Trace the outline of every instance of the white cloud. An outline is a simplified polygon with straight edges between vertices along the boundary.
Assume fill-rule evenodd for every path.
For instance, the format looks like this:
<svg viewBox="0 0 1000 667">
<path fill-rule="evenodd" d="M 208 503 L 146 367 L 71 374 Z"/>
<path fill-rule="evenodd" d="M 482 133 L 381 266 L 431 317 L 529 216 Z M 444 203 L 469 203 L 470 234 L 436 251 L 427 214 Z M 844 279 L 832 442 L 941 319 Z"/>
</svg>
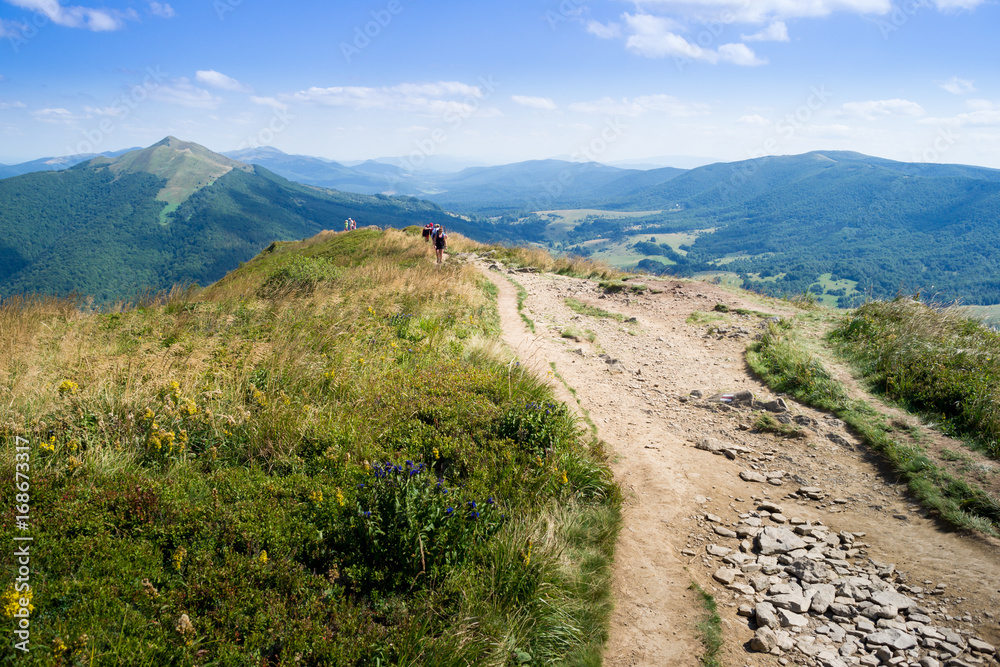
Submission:
<svg viewBox="0 0 1000 667">
<path fill-rule="evenodd" d="M 841 114 L 869 120 L 885 117 L 893 116 L 916 117 L 924 115 L 925 111 L 918 103 L 901 99 L 890 99 L 888 100 L 875 100 L 860 102 L 853 102 L 842 105 Z"/>
<path fill-rule="evenodd" d="M 786 24 L 782 21 L 775 21 L 762 30 L 752 35 L 740 35 L 744 41 L 771 41 L 788 42 L 789 38 Z"/>
<path fill-rule="evenodd" d="M 8 102 L 0 101 L 0 110 L 3 110 L 17 108 L 25 108 L 25 104 L 19 101 Z"/>
<path fill-rule="evenodd" d="M 82 116 L 75 114 L 64 108 L 48 108 L 32 112 L 32 116 L 39 121 L 54 124 L 63 124 L 70 125 L 87 118 L 87 116 Z"/>
<path fill-rule="evenodd" d="M 263 106 L 268 106 L 278 110 L 287 110 L 289 106 L 273 97 L 267 97 L 251 96 L 250 101 L 255 104 Z"/>
<path fill-rule="evenodd" d="M 296 93 L 290 97 L 295 101 L 313 105 L 359 109 L 384 109 L 437 115 L 456 113 L 464 117 L 475 115 L 480 117 L 502 115 L 496 108 L 481 108 L 481 102 L 487 97 L 480 87 L 457 82 L 438 82 L 436 83 L 406 84 L 390 87 L 361 87 L 355 86 L 315 87 Z"/>
<path fill-rule="evenodd" d="M 596 36 L 602 39 L 610 39 L 620 37 L 622 33 L 620 24 L 616 23 L 603 24 L 595 20 L 591 20 L 587 25 L 587 32 Z"/>
<path fill-rule="evenodd" d="M 636 54 L 650 58 L 672 57 L 715 64 L 721 62 L 727 62 L 739 65 L 760 65 L 766 62 L 755 55 L 751 49 L 744 44 L 724 44 L 716 50 L 705 48 L 690 42 L 676 32 L 677 28 L 674 21 L 649 14 L 626 14 L 623 17 L 630 33 L 626 40 L 626 48 Z"/>
<path fill-rule="evenodd" d="M 150 12 L 154 15 L 163 18 L 171 18 L 175 16 L 175 11 L 169 3 L 161 3 L 154 0 L 149 3 Z"/>
<path fill-rule="evenodd" d="M 950 118 L 929 118 L 921 120 L 922 124 L 935 125 L 945 124 L 953 126 L 993 126 L 1000 125 L 1000 106 L 986 100 L 975 100 L 976 104 L 969 107 L 975 109 L 971 112 L 960 114 Z"/>
<path fill-rule="evenodd" d="M 607 97 L 591 101 L 574 103 L 569 106 L 571 111 L 579 113 L 609 116 L 637 116 L 648 113 L 660 113 L 671 116 L 681 117 L 701 115 L 709 112 L 709 106 L 702 104 L 695 104 L 683 102 L 671 96 L 665 95 L 638 96 L 631 100 L 624 98 L 617 100 Z"/>
<path fill-rule="evenodd" d="M 522 106 L 544 110 L 555 110 L 559 107 L 550 98 L 536 97 L 515 95 L 511 97 L 514 102 Z"/>
<path fill-rule="evenodd" d="M 953 76 L 952 78 L 944 82 L 939 83 L 939 86 L 946 91 L 956 95 L 960 95 L 975 92 L 975 88 L 972 81 Z"/>
<path fill-rule="evenodd" d="M 892 0 L 641 0 L 637 3 L 646 8 L 655 7 L 689 19 L 705 22 L 710 21 L 720 21 L 726 23 L 740 23 L 763 24 L 778 20 L 797 18 L 820 18 L 828 16 L 835 12 L 843 12 L 867 15 L 883 15 L 892 10 Z M 938 0 L 939 4 L 949 0 Z"/>
<path fill-rule="evenodd" d="M 252 88 L 226 75 L 214 70 L 200 70 L 196 72 L 196 81 L 217 89 L 235 92 L 242 92 L 247 93 L 252 92 Z"/>
<path fill-rule="evenodd" d="M 754 114 L 752 115 L 746 115 L 737 119 L 737 123 L 751 125 L 765 126 L 769 124 L 768 120 L 758 114 Z"/>
<path fill-rule="evenodd" d="M 192 85 L 187 78 L 183 77 L 172 80 L 170 83 L 164 83 L 157 86 L 150 91 L 149 98 L 160 102 L 192 108 L 211 109 L 217 108 L 223 102 L 222 98 L 212 95 L 209 91 Z"/>
<path fill-rule="evenodd" d="M 115 10 L 97 9 L 78 6 L 63 7 L 59 0 L 5 0 L 9 4 L 36 12 L 43 15 L 56 24 L 65 27 L 86 29 L 97 32 L 102 31 L 113 31 L 123 28 L 126 20 L 138 18 L 134 10 L 123 12 Z"/>
</svg>

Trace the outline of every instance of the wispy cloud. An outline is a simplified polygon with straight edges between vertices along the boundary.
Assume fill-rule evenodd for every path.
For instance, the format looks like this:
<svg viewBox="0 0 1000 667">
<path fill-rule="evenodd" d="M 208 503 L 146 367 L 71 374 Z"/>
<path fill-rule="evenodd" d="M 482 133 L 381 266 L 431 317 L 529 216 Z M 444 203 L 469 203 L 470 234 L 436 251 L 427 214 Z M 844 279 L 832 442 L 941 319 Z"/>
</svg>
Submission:
<svg viewBox="0 0 1000 667">
<path fill-rule="evenodd" d="M 620 23 L 614 23 L 604 24 L 592 19 L 587 24 L 586 28 L 588 33 L 592 34 L 602 39 L 610 39 L 617 38 L 622 36 L 622 29 Z"/>
<path fill-rule="evenodd" d="M 248 93 L 253 92 L 251 87 L 215 70 L 200 70 L 196 72 L 196 80 L 201 83 L 213 88 L 227 91 Z"/>
<path fill-rule="evenodd" d="M 901 99 L 890 99 L 888 100 L 875 100 L 845 103 L 841 108 L 841 114 L 868 120 L 893 116 L 914 117 L 923 116 L 925 112 L 922 106 L 912 101 Z"/>
<path fill-rule="evenodd" d="M 17 108 L 25 108 L 26 106 L 25 104 L 19 101 L 14 101 L 10 102 L 0 101 L 0 110 L 3 110 Z"/>
<path fill-rule="evenodd" d="M 280 101 L 273 97 L 250 96 L 250 101 L 254 104 L 271 107 L 272 108 L 283 111 L 288 109 L 289 105 Z"/>
<path fill-rule="evenodd" d="M 473 114 L 482 115 L 500 115 L 497 110 L 480 108 L 485 95 L 480 87 L 459 82 L 437 82 L 433 83 L 408 83 L 390 87 L 366 87 L 350 86 L 314 87 L 298 92 L 291 96 L 294 101 L 313 105 L 359 109 L 382 109 L 438 115 L 451 112 L 468 116 Z"/>
<path fill-rule="evenodd" d="M 946 91 L 956 95 L 961 95 L 975 92 L 975 88 L 972 81 L 953 76 L 951 79 L 939 83 L 939 86 Z"/>
<path fill-rule="evenodd" d="M 712 20 L 738 23 L 765 24 L 778 20 L 797 18 L 820 18 L 839 12 L 867 15 L 882 15 L 892 10 L 892 0 L 707 0 L 643 0 L 639 3 L 648 10 L 652 8 L 661 9 L 677 16 L 700 21 Z"/>
<path fill-rule="evenodd" d="M 745 115 L 737 119 L 737 123 L 749 125 L 753 125 L 764 126 L 769 125 L 769 121 L 758 114 L 751 115 Z"/>
<path fill-rule="evenodd" d="M 32 116 L 38 121 L 53 124 L 71 125 L 90 117 L 75 114 L 64 108 L 47 108 L 32 112 Z"/>
<path fill-rule="evenodd" d="M 175 16 L 175 11 L 169 3 L 162 3 L 152 0 L 149 4 L 150 12 L 154 15 L 163 18 L 171 18 Z"/>
<path fill-rule="evenodd" d="M 549 98 L 514 95 L 511 98 L 515 103 L 526 107 L 544 110 L 555 110 L 558 108 L 554 101 Z"/>
<path fill-rule="evenodd" d="M 789 42 L 789 37 L 787 27 L 783 21 L 775 21 L 762 30 L 750 35 L 740 35 L 744 41 L 768 41 Z"/>
<path fill-rule="evenodd" d="M 134 20 L 139 17 L 134 10 L 121 11 L 115 10 L 90 8 L 81 6 L 63 6 L 59 0 L 5 0 L 8 4 L 36 12 L 46 17 L 54 23 L 64 27 L 85 29 L 97 32 L 104 31 L 114 31 L 122 28 L 127 20 Z"/>
<path fill-rule="evenodd" d="M 711 108 L 706 104 L 684 102 L 672 96 L 666 95 L 637 96 L 633 99 L 623 98 L 617 100 L 609 97 L 605 97 L 592 101 L 573 103 L 568 107 L 572 112 L 610 116 L 637 116 L 649 113 L 657 113 L 677 117 L 693 116 L 707 114 Z"/>
<path fill-rule="evenodd" d="M 159 85 L 152 89 L 149 94 L 150 99 L 161 102 L 191 108 L 212 109 L 216 108 L 223 102 L 222 98 L 216 96 L 204 89 L 194 85 L 184 76 Z"/>
</svg>

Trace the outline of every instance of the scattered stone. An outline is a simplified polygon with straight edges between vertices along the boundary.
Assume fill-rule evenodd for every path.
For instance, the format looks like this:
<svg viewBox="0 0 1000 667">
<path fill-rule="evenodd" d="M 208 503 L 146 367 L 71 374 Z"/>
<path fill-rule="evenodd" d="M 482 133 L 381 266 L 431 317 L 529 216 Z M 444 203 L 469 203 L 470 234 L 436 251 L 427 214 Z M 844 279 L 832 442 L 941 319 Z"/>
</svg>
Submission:
<svg viewBox="0 0 1000 667">
<path fill-rule="evenodd" d="M 762 529 L 756 539 L 758 549 L 762 555 L 784 554 L 797 549 L 801 549 L 807 546 L 806 542 L 786 528 L 780 527 L 769 526 Z"/>
<path fill-rule="evenodd" d="M 750 650 L 761 653 L 769 653 L 777 647 L 777 638 L 773 630 L 768 627 L 761 627 L 756 630 L 754 638 L 750 642 Z"/>
<path fill-rule="evenodd" d="M 747 482 L 766 483 L 769 478 L 758 472 L 750 470 L 744 470 L 739 473 L 740 478 Z"/>
<path fill-rule="evenodd" d="M 736 576 L 741 573 L 737 570 L 730 568 L 720 568 L 714 573 L 713 578 L 725 585 L 729 585 L 734 583 Z"/>
<path fill-rule="evenodd" d="M 712 527 L 714 531 L 719 536 L 733 538 L 737 537 L 737 533 L 723 526 L 716 525 Z"/>
</svg>

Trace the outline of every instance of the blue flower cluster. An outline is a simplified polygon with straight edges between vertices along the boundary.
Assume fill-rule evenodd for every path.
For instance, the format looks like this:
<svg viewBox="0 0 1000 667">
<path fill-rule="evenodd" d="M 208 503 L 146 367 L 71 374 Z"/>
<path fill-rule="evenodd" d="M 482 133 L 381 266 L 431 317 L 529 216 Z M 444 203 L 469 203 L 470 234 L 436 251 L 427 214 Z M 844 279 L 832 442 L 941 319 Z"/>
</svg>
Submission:
<svg viewBox="0 0 1000 667">
<path fill-rule="evenodd" d="M 531 401 L 525 404 L 526 409 L 531 410 L 535 410 L 539 411 L 544 410 L 546 414 L 551 414 L 551 411 L 557 407 L 555 403 L 547 402 L 543 404 L 543 403 Z"/>
<path fill-rule="evenodd" d="M 389 461 L 384 462 L 384 464 L 376 464 L 372 466 L 373 473 L 377 480 L 405 474 L 405 476 L 412 477 L 427 471 L 427 467 L 425 463 L 414 464 L 411 460 L 406 460 L 405 466 L 395 465 Z"/>
</svg>

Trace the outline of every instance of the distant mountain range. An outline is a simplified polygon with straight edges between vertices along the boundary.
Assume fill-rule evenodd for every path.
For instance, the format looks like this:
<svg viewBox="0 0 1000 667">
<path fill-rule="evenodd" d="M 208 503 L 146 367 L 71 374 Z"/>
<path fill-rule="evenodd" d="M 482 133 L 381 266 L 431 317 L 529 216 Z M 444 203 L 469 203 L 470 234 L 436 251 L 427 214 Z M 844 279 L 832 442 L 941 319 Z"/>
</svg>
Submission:
<svg viewBox="0 0 1000 667">
<path fill-rule="evenodd" d="M 93 292 L 106 299 L 147 285 L 157 287 L 185 281 L 210 282 L 275 239 L 301 238 L 341 224 L 348 215 L 364 223 L 397 226 L 437 220 L 475 239 L 538 243 L 562 251 L 585 254 L 616 244 L 623 252 L 607 250 L 607 258 L 621 265 L 684 276 L 724 271 L 739 277 L 745 286 L 775 295 L 811 292 L 851 305 L 868 295 L 879 297 L 918 290 L 944 300 L 959 299 L 970 304 L 1000 304 L 1000 170 L 960 165 L 903 163 L 838 150 L 683 168 L 634 169 L 561 160 L 537 160 L 492 167 L 471 167 L 450 173 L 411 170 L 374 160 L 348 166 L 316 157 L 289 155 L 269 147 L 222 155 L 170 137 L 152 147 L 115 156 L 99 156 L 62 171 L 33 173 L 0 180 L 0 295 L 29 290 Z M 564 219 L 544 212 L 568 209 L 644 213 L 638 216 L 578 214 Z M 53 170 L 57 162 L 41 161 L 33 166 Z"/>
<path fill-rule="evenodd" d="M 0 180 L 0 296 L 31 292 L 91 295 L 103 303 L 178 284 L 214 282 L 276 240 L 302 239 L 325 229 L 342 229 L 344 219 L 354 217 L 360 224 L 398 227 L 435 221 L 466 234 L 481 235 L 484 231 L 430 203 L 414 199 L 338 192 L 291 182 L 260 166 L 246 164 L 170 136 L 155 145 L 114 157 L 97 157 L 60 171 L 41 171 Z"/>
</svg>

